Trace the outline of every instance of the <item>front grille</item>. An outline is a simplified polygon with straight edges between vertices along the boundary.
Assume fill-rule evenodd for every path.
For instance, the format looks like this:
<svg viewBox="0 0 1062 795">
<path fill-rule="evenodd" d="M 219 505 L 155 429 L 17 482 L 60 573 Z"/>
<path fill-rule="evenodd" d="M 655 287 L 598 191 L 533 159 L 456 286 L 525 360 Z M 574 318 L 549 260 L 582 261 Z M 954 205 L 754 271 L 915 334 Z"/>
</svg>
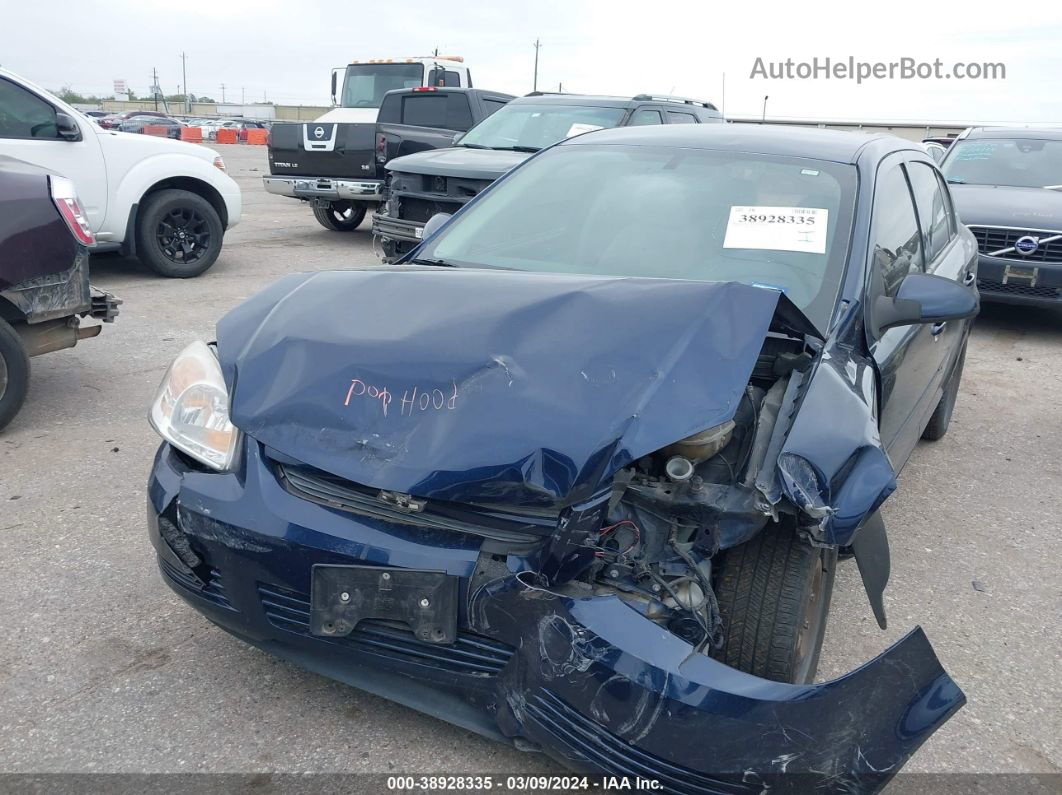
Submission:
<svg viewBox="0 0 1062 795">
<path fill-rule="evenodd" d="M 229 610 L 235 610 L 229 601 L 226 595 L 220 572 L 214 568 L 210 570 L 205 587 L 200 585 L 192 578 L 179 570 L 161 557 L 157 560 L 161 571 L 166 578 L 183 590 Z"/>
<path fill-rule="evenodd" d="M 711 776 L 679 766 L 641 750 L 579 713 L 551 692 L 541 689 L 526 699 L 525 714 L 561 744 L 599 769 L 608 773 L 659 780 L 666 791 L 682 793 L 703 793 L 707 795 L 741 793 L 763 790 L 762 786 L 756 787 Z"/>
<path fill-rule="evenodd" d="M 978 279 L 977 284 L 979 290 L 983 292 L 1004 294 L 1049 299 L 1059 299 L 1062 295 L 1059 288 L 1047 286 L 1031 286 L 1027 284 L 1012 282 L 1004 283 L 992 280 Z"/>
<path fill-rule="evenodd" d="M 310 597 L 306 594 L 274 585 L 258 582 L 257 590 L 267 621 L 281 630 L 398 661 L 411 662 L 455 673 L 483 676 L 493 676 L 500 672 L 512 656 L 513 649 L 496 641 L 471 633 L 459 630 L 457 641 L 450 646 L 420 642 L 409 628 L 399 623 L 364 619 L 349 636 L 336 638 L 310 636 Z"/>
<path fill-rule="evenodd" d="M 551 533 L 556 526 L 557 518 L 556 514 L 528 515 L 435 500 L 416 501 L 422 505 L 421 510 L 413 512 L 403 510 L 380 498 L 381 492 L 313 468 L 304 466 L 291 466 L 277 463 L 277 467 L 280 483 L 289 493 L 319 504 L 400 524 L 475 535 L 513 544 L 527 544 L 540 540 L 541 536 Z"/>
<path fill-rule="evenodd" d="M 968 227 L 976 238 L 979 252 L 986 255 L 1009 248 L 1013 248 L 1017 240 L 1023 237 L 1046 238 L 1062 235 L 1062 232 L 1054 231 L 976 226 Z M 1025 262 L 1062 263 L 1062 238 L 1041 244 L 1036 251 L 1028 255 L 1023 255 L 1014 251 L 999 255 L 999 258 Z"/>
</svg>

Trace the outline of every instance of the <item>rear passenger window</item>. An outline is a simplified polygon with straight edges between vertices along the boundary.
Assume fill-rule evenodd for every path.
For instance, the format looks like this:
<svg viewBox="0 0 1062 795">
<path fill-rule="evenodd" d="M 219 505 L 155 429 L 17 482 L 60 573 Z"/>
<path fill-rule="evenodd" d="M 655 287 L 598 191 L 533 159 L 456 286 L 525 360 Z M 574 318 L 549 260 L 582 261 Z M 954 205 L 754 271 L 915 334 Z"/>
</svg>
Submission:
<svg viewBox="0 0 1062 795">
<path fill-rule="evenodd" d="M 883 276 L 885 294 L 894 296 L 901 281 L 909 273 L 922 271 L 924 267 L 920 232 L 909 187 L 903 171 L 898 164 L 879 174 L 874 200 L 873 237 L 873 256 L 874 266 Z"/>
<path fill-rule="evenodd" d="M 667 113 L 669 119 L 669 123 L 674 124 L 690 124 L 699 123 L 695 115 L 689 113 L 669 110 Z"/>
<path fill-rule="evenodd" d="M 925 242 L 925 255 L 927 263 L 932 263 L 948 244 L 951 234 L 951 225 L 947 210 L 946 199 L 942 191 L 934 169 L 924 163 L 909 163 L 907 168 Z"/>
<path fill-rule="evenodd" d="M 54 139 L 58 138 L 55 109 L 48 103 L 30 92 L 0 77 L 0 138 L 31 138 Z"/>
<path fill-rule="evenodd" d="M 659 111 L 651 109 L 642 109 L 635 112 L 632 116 L 628 126 L 660 125 L 664 123 L 663 117 Z"/>
</svg>

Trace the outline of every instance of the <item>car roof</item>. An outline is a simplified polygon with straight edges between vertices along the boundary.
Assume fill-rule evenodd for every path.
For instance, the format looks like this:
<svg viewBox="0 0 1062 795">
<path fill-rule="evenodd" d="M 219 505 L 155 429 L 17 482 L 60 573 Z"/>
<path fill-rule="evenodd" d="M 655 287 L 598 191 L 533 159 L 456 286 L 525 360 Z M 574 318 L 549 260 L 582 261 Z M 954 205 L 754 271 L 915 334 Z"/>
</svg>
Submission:
<svg viewBox="0 0 1062 795">
<path fill-rule="evenodd" d="M 583 134 L 563 141 L 560 145 L 608 145 L 659 146 L 752 152 L 774 155 L 801 157 L 845 163 L 855 163 L 863 150 L 869 150 L 879 157 L 891 151 L 910 150 L 925 153 L 917 143 L 892 135 L 862 133 L 778 125 L 731 124 L 652 125 L 607 129 Z"/>
<path fill-rule="evenodd" d="M 510 104 L 574 105 L 622 108 L 626 109 L 637 105 L 646 104 L 673 106 L 675 110 L 689 110 L 714 111 L 715 107 L 708 107 L 690 100 L 691 104 L 665 97 L 651 97 L 647 94 L 636 97 L 626 97 L 603 95 L 592 95 L 539 92 L 515 98 Z"/>
<path fill-rule="evenodd" d="M 1003 138 L 1012 139 L 1016 138 L 1023 139 L 1056 140 L 1062 140 L 1062 128 L 1029 128 L 1025 127 L 1019 128 L 997 127 L 975 127 L 968 130 L 964 138 L 979 138 L 998 139 Z"/>
</svg>

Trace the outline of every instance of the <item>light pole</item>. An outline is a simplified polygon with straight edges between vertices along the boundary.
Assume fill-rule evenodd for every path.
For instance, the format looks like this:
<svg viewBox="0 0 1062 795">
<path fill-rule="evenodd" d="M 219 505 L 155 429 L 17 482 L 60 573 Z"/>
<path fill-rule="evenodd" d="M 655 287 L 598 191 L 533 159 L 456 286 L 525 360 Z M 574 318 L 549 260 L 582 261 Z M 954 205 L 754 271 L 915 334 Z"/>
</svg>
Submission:
<svg viewBox="0 0 1062 795">
<path fill-rule="evenodd" d="M 766 111 L 767 101 L 769 97 L 765 94 L 763 101 L 763 108 L 762 112 L 761 123 L 765 122 Z"/>
<path fill-rule="evenodd" d="M 533 91 L 537 91 L 537 80 L 538 64 L 540 44 L 540 40 L 536 38 L 534 43 L 535 51 L 534 71 L 533 82 Z"/>
<path fill-rule="evenodd" d="M 187 86 L 186 67 L 186 55 L 184 52 L 181 53 L 182 67 L 183 92 L 184 96 L 186 113 L 190 115 L 191 109 Z"/>
</svg>

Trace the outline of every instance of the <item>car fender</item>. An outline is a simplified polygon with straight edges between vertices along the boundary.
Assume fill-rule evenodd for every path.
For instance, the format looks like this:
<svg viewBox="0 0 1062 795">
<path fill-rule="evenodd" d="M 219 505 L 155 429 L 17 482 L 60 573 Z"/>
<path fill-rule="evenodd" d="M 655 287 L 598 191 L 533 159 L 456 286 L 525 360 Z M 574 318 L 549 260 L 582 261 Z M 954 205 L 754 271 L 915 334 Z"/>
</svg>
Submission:
<svg viewBox="0 0 1062 795">
<path fill-rule="evenodd" d="M 833 546 L 849 545 L 856 533 L 896 488 L 896 472 L 882 444 L 877 419 L 877 373 L 873 360 L 855 348 L 836 343 L 844 335 L 836 333 L 831 336 L 810 376 L 777 461 L 777 487 L 773 502 L 783 494 L 800 510 L 817 523 L 815 541 Z M 854 308 L 838 326 L 853 322 L 858 313 Z"/>
<path fill-rule="evenodd" d="M 213 165 L 212 159 L 208 160 L 198 154 L 193 156 L 181 152 L 165 151 L 141 158 L 124 169 L 111 170 L 108 159 L 108 172 L 111 176 L 113 189 L 104 228 L 113 233 L 115 242 L 121 242 L 118 236 L 124 239 L 131 208 L 142 201 L 144 195 L 155 185 L 169 179 L 193 179 L 208 185 L 218 194 L 228 210 L 230 228 L 240 219 L 240 189 L 233 179 Z M 195 145 L 169 142 L 191 147 Z M 109 159 L 111 149 L 106 153 Z"/>
</svg>

